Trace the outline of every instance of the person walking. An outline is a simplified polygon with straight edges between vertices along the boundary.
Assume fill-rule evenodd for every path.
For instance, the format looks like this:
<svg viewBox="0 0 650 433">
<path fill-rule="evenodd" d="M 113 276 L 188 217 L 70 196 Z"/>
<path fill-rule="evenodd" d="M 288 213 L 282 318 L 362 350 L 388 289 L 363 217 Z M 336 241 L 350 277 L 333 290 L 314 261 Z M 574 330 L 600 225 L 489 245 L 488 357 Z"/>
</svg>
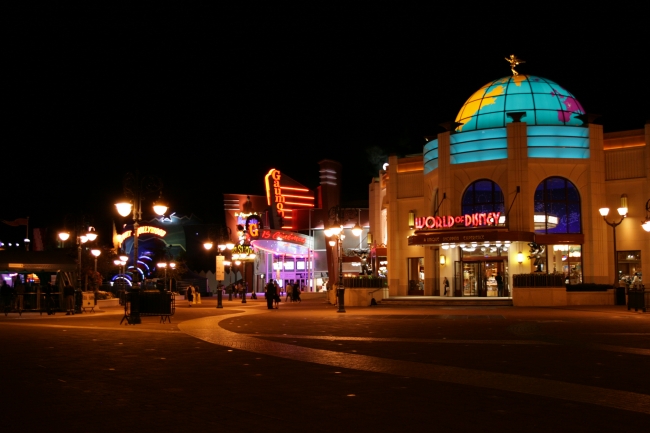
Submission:
<svg viewBox="0 0 650 433">
<path fill-rule="evenodd" d="M 301 291 L 302 290 L 299 284 L 295 284 L 293 293 L 294 301 L 299 302 L 301 302 L 301 297 L 300 299 Z"/>
<path fill-rule="evenodd" d="M 503 278 L 500 273 L 497 273 L 495 279 L 497 283 L 497 289 L 499 298 L 500 297 L 504 296 L 504 285 Z"/>
<path fill-rule="evenodd" d="M 75 294 L 75 290 L 69 283 L 64 286 L 64 294 L 66 305 L 66 315 L 74 315 L 75 309 L 75 304 L 74 300 Z M 46 302 L 48 315 L 53 314 L 51 307 L 51 286 L 48 282 L 45 288 L 46 298 Z"/>
<path fill-rule="evenodd" d="M 0 295 L 2 299 L 3 305 L 4 310 L 5 314 L 11 310 L 12 302 L 13 302 L 12 295 L 12 288 L 8 285 L 6 281 L 3 281 L 2 285 L 0 289 Z"/>
<path fill-rule="evenodd" d="M 289 299 L 292 303 L 293 301 L 293 286 L 289 283 L 287 283 L 286 288 L 286 292 L 285 301 L 286 303 Z"/>
<path fill-rule="evenodd" d="M 448 296 L 449 286 L 449 282 L 447 278 L 448 277 L 444 277 L 443 283 L 444 289 L 444 296 Z"/>
<path fill-rule="evenodd" d="M 186 295 L 186 299 L 189 303 L 189 307 L 191 307 L 194 299 L 194 287 L 191 285 L 190 284 L 187 288 Z"/>
<path fill-rule="evenodd" d="M 277 309 L 279 306 L 279 304 L 281 300 L 280 295 L 280 290 L 279 286 L 275 280 L 270 281 L 273 285 L 275 289 L 275 294 L 274 292 L 273 299 L 274 305 Z"/>
<path fill-rule="evenodd" d="M 270 309 L 274 309 L 274 305 L 275 299 L 277 295 L 276 288 L 272 281 L 269 281 L 269 282 L 266 287 L 266 296 L 267 308 Z"/>
</svg>

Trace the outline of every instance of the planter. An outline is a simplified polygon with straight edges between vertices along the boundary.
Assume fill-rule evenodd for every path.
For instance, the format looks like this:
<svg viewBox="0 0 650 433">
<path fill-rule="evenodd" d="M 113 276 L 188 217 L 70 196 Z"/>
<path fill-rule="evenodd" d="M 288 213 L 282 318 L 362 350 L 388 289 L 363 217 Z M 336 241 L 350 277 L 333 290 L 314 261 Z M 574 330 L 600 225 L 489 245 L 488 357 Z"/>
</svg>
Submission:
<svg viewBox="0 0 650 433">
<path fill-rule="evenodd" d="M 573 292 L 567 291 L 565 286 L 559 287 L 515 287 L 513 290 L 513 306 L 530 307 L 542 307 L 592 305 L 614 305 L 614 296 L 613 289 L 605 291 L 587 291 Z"/>
</svg>

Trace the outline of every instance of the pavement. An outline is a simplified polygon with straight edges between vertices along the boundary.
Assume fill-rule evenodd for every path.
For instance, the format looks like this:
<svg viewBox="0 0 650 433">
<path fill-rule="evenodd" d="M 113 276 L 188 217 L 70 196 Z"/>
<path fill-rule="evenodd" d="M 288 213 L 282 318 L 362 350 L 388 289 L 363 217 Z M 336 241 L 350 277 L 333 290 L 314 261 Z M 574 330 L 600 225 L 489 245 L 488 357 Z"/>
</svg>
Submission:
<svg viewBox="0 0 650 433">
<path fill-rule="evenodd" d="M 142 432 L 171 430 L 269 432 L 308 431 L 365 431 L 520 432 L 606 432 L 624 429 L 647 430 L 650 425 L 650 314 L 617 306 L 543 308 L 435 306 L 395 306 L 349 307 L 341 314 L 321 296 L 303 298 L 301 303 L 281 302 L 278 310 L 268 310 L 262 296 L 257 300 L 223 300 L 224 309 L 216 309 L 216 298 L 202 298 L 202 304 L 191 306 L 179 297 L 171 322 L 160 323 L 159 317 L 143 317 L 140 325 L 119 325 L 124 313 L 122 307 L 107 307 L 94 313 L 42 315 L 35 313 L 0 315 L 0 368 L 4 371 L 0 406 L 3 410 L 5 431 L 49 429 L 77 431 L 110 432 L 125 429 Z"/>
</svg>

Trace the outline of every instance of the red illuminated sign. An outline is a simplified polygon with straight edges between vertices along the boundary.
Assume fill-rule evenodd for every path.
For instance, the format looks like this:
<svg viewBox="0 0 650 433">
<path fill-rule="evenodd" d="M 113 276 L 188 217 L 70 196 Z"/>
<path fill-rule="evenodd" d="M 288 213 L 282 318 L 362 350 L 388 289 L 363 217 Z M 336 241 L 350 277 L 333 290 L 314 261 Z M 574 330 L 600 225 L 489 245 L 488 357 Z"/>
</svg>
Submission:
<svg viewBox="0 0 650 433">
<path fill-rule="evenodd" d="M 498 225 L 501 214 L 500 212 L 490 212 L 486 213 L 482 213 L 468 214 L 460 216 L 439 216 L 415 217 L 415 225 L 416 229 L 436 229 L 458 227 L 471 227 L 494 226 Z"/>
<path fill-rule="evenodd" d="M 308 239 L 302 235 L 290 232 L 265 229 L 259 232 L 259 239 L 270 240 L 282 241 L 296 244 L 305 245 Z"/>
<path fill-rule="evenodd" d="M 266 190 L 268 203 L 271 208 L 275 228 L 292 228 L 292 208 L 314 207 L 314 199 L 313 195 L 309 189 L 305 188 L 294 180 L 287 176 L 283 176 L 279 170 L 271 169 L 265 177 Z"/>
</svg>

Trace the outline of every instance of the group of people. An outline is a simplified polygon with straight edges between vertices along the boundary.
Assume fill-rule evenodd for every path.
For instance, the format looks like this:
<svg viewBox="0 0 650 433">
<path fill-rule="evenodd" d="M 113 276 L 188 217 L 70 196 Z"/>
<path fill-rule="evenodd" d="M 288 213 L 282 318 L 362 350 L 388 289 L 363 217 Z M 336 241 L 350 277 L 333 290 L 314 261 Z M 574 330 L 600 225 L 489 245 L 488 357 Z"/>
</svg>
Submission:
<svg viewBox="0 0 650 433">
<path fill-rule="evenodd" d="M 285 302 L 289 301 L 290 302 L 301 302 L 300 293 L 301 295 L 301 289 L 299 285 L 298 284 L 292 285 L 291 283 L 287 283 L 286 288 Z"/>
<path fill-rule="evenodd" d="M 19 279 L 15 279 L 13 288 L 5 280 L 0 288 L 0 296 L 5 312 L 13 310 L 23 311 L 25 307 L 25 286 Z M 41 290 L 43 295 L 41 307 L 50 315 L 55 314 L 55 301 L 53 297 L 55 293 L 55 287 L 48 281 L 41 286 Z M 70 284 L 66 284 L 63 289 L 66 311 L 67 316 L 75 314 L 75 290 Z"/>
<path fill-rule="evenodd" d="M 194 302 L 196 297 L 198 293 L 198 287 L 192 286 L 194 285 L 189 285 L 186 290 L 186 299 L 189 303 L 189 307 L 191 307 Z"/>
<path fill-rule="evenodd" d="M 243 280 L 240 280 L 235 283 L 229 286 L 229 289 L 235 298 L 243 298 L 247 293 L 251 292 L 251 299 L 258 299 L 254 291 L 252 292 L 249 291 L 248 282 Z"/>
<path fill-rule="evenodd" d="M 265 287 L 265 296 L 268 309 L 277 309 L 281 300 L 280 296 L 283 290 L 275 280 L 270 280 Z M 301 287 L 297 284 L 293 284 L 287 283 L 285 290 L 285 302 L 301 302 L 300 293 L 301 295 Z"/>
</svg>

